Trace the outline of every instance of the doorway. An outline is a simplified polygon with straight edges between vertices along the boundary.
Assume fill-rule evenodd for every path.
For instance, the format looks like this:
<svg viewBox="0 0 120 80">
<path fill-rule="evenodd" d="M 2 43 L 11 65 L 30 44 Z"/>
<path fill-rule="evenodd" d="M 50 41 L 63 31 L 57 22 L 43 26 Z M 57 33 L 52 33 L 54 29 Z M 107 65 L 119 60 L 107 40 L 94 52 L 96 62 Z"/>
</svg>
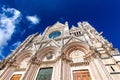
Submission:
<svg viewBox="0 0 120 80">
<path fill-rule="evenodd" d="M 73 80 L 92 80 L 89 73 L 88 69 L 84 69 L 86 70 L 74 70 L 73 73 Z"/>
<path fill-rule="evenodd" d="M 14 74 L 10 80 L 20 80 L 20 79 L 22 75 L 20 74 L 16 74 L 15 76 Z"/>
</svg>

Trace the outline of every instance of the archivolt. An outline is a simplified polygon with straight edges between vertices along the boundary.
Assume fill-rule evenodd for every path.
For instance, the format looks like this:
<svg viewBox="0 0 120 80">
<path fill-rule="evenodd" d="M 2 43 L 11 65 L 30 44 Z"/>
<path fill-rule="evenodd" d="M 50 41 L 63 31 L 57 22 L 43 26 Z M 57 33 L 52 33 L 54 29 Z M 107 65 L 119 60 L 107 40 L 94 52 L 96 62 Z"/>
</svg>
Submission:
<svg viewBox="0 0 120 80">
<path fill-rule="evenodd" d="M 16 63 L 21 63 L 24 59 L 32 56 L 32 52 L 29 50 L 25 50 L 25 51 L 20 52 L 22 53 L 18 53 L 20 54 L 16 56 Z"/>
<path fill-rule="evenodd" d="M 42 60 L 43 57 L 48 53 L 57 53 L 57 49 L 58 51 L 57 47 L 53 46 L 49 46 L 47 47 L 42 49 L 38 52 L 36 56 L 38 60 Z"/>
<path fill-rule="evenodd" d="M 86 44 L 85 44 L 78 42 L 73 42 L 69 43 L 69 44 L 64 46 L 62 49 L 64 54 L 68 57 L 69 57 L 70 53 L 75 50 L 79 50 L 85 53 L 85 54 L 89 53 L 90 49 L 89 51 L 89 46 Z"/>
</svg>

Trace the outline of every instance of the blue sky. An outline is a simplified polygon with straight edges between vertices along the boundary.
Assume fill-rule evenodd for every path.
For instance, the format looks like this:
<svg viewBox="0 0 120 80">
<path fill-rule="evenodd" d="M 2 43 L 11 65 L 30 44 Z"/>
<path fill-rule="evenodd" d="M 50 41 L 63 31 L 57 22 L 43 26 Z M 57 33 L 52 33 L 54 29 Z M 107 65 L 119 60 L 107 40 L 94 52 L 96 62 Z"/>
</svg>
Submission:
<svg viewBox="0 0 120 80">
<path fill-rule="evenodd" d="M 9 54 L 12 52 L 9 50 L 13 50 L 18 46 L 19 46 L 22 41 L 29 35 L 37 32 L 42 33 L 46 27 L 55 23 L 58 21 L 62 23 L 63 23 L 66 21 L 68 21 L 70 26 L 73 25 L 77 26 L 77 22 L 82 21 L 88 21 L 92 26 L 96 28 L 98 32 L 104 31 L 102 35 L 109 41 L 112 42 L 115 48 L 119 48 L 120 49 L 120 25 L 120 0 L 0 0 L 0 60 L 4 58 Z"/>
</svg>

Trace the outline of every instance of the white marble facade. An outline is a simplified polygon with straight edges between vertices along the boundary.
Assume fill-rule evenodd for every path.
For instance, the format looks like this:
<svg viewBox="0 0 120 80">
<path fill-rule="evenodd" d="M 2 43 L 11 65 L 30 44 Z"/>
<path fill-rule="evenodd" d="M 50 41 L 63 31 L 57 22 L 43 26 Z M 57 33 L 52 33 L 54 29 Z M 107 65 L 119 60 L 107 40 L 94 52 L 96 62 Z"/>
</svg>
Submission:
<svg viewBox="0 0 120 80">
<path fill-rule="evenodd" d="M 45 80 L 119 80 L 120 78 L 120 55 L 118 50 L 114 48 L 113 47 L 109 42 L 102 37 L 101 33 L 99 33 L 87 22 L 79 22 L 77 27 L 73 26 L 69 29 L 68 23 L 63 24 L 59 22 L 57 22 L 57 23 L 51 26 L 47 27 L 43 33 L 44 34 L 38 34 L 36 33 L 32 35 L 28 36 L 28 38 L 10 55 L 6 58 L 0 62 L 0 80 L 43 80 L 37 76 L 39 75 L 37 74 L 41 74 L 43 69 L 51 68 L 52 72 L 50 73 L 51 77 Z M 84 72 L 86 75 L 85 77 L 81 77 L 81 74 L 82 76 Z"/>
</svg>

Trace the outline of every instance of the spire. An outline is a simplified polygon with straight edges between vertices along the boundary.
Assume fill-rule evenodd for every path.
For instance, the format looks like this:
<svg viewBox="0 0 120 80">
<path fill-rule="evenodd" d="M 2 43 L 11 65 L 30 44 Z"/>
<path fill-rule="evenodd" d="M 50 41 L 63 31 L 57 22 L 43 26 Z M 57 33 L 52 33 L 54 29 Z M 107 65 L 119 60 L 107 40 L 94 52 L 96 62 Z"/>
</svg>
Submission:
<svg viewBox="0 0 120 80">
<path fill-rule="evenodd" d="M 79 28 L 82 28 L 82 24 L 83 23 L 79 22 L 77 23 Z"/>
<path fill-rule="evenodd" d="M 65 25 L 68 26 L 68 22 L 66 20 Z"/>
<path fill-rule="evenodd" d="M 72 30 L 79 29 L 73 25 L 72 26 L 70 30 Z"/>
</svg>

